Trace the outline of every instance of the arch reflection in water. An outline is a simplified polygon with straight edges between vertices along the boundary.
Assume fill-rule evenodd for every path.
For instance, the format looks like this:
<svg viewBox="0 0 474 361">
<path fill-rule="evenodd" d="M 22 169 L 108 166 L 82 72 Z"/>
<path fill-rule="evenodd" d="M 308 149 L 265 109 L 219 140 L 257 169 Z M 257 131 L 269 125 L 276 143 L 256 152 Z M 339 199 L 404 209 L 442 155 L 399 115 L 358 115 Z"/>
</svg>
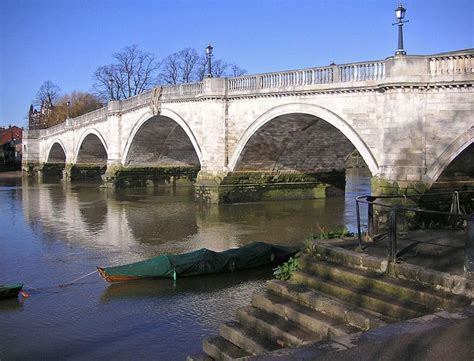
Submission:
<svg viewBox="0 0 474 361">
<path fill-rule="evenodd" d="M 31 226 L 40 228 L 44 238 L 59 239 L 69 243 L 76 243 L 94 247 L 107 246 L 126 249 L 135 243 L 133 236 L 130 232 L 123 209 L 113 206 L 110 199 L 105 192 L 93 187 L 72 187 L 59 184 L 44 184 L 30 185 L 23 183 L 23 208 L 25 219 Z"/>
<path fill-rule="evenodd" d="M 216 205 L 201 205 L 194 202 L 191 187 L 170 187 L 128 190 L 114 193 L 92 187 L 52 185 L 23 186 L 23 197 L 25 217 L 31 225 L 39 223 L 44 234 L 52 234 L 67 242 L 78 243 L 95 248 L 102 248 L 121 252 L 121 260 L 134 261 L 164 253 L 180 253 L 202 248 L 220 251 L 258 241 L 284 245 L 296 245 L 312 234 L 317 234 L 322 229 L 335 229 L 346 225 L 354 230 L 356 222 L 354 197 L 359 194 L 370 193 L 370 174 L 363 170 L 348 170 L 346 196 L 313 200 Z"/>
</svg>

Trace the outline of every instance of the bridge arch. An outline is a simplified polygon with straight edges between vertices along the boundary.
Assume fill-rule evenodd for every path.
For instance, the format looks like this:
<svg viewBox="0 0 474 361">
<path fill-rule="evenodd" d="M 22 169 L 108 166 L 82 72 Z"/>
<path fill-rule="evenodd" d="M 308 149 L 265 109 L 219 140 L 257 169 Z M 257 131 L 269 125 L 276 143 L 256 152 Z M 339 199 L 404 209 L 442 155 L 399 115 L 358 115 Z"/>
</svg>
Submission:
<svg viewBox="0 0 474 361">
<path fill-rule="evenodd" d="M 133 149 L 136 147 L 144 147 L 146 144 L 140 144 L 140 135 L 145 136 L 144 143 L 148 140 L 157 141 L 158 135 L 163 138 L 158 140 L 160 144 L 155 144 L 154 152 L 161 153 L 157 155 L 169 158 L 179 158 L 175 153 L 180 152 L 183 157 L 183 163 L 192 163 L 187 165 L 200 166 L 202 163 L 202 152 L 195 136 L 193 132 L 185 120 L 178 113 L 163 107 L 159 115 L 154 115 L 149 111 L 143 114 L 137 121 L 127 139 L 122 158 L 122 164 L 126 166 L 140 163 L 140 160 L 134 160 L 134 153 L 144 153 L 143 151 L 138 152 Z M 167 153 L 161 154 L 169 144 L 171 146 L 174 141 L 177 148 L 179 143 L 180 149 L 166 149 Z M 174 159 L 178 164 L 181 159 Z M 156 153 L 154 158 L 156 162 Z M 151 131 L 155 132 L 152 135 Z M 156 149 L 157 146 L 161 148 Z"/>
<path fill-rule="evenodd" d="M 427 175 L 430 186 L 436 182 L 442 174 L 452 163 L 459 156 L 465 151 L 474 147 L 474 127 L 471 127 L 465 132 L 459 136 L 453 141 L 427 170 Z M 474 150 L 471 150 L 471 154 Z"/>
<path fill-rule="evenodd" d="M 67 158 L 65 148 L 66 150 L 66 148 L 61 140 L 56 138 L 51 143 L 51 145 L 48 150 L 46 161 L 46 163 L 64 163 L 65 165 Z"/>
<path fill-rule="evenodd" d="M 107 163 L 108 155 L 107 144 L 104 138 L 100 132 L 96 129 L 92 128 L 87 130 L 83 132 L 80 138 L 75 154 L 75 159 L 74 163 L 84 163 L 103 164 Z"/>
<path fill-rule="evenodd" d="M 375 158 L 370 150 L 363 140 L 351 126 L 343 119 L 336 114 L 327 109 L 320 106 L 304 103 L 291 103 L 274 107 L 261 115 L 247 128 L 239 140 L 229 161 L 229 170 L 234 171 L 243 153 L 245 148 L 253 136 L 257 134 L 263 127 L 276 118 L 287 115 L 298 114 L 315 117 L 332 126 L 341 132 L 347 139 L 357 150 L 369 168 L 373 176 L 379 174 L 379 167 Z"/>
</svg>

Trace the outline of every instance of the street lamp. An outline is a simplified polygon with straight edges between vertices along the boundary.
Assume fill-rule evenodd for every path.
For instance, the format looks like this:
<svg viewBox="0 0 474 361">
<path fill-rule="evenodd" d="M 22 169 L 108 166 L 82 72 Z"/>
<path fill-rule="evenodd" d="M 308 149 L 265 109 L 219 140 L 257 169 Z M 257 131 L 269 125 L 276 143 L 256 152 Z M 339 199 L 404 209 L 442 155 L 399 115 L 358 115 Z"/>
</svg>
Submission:
<svg viewBox="0 0 474 361">
<path fill-rule="evenodd" d="M 67 119 L 71 118 L 70 117 L 70 108 L 71 102 L 68 100 L 66 104 L 67 106 Z"/>
<path fill-rule="evenodd" d="M 112 78 L 109 78 L 108 85 L 109 83 L 109 89 L 110 95 L 109 93 L 110 100 L 114 100 L 112 86 L 113 88 L 113 82 L 114 82 Z"/>
<path fill-rule="evenodd" d="M 212 52 L 213 48 L 211 44 L 209 44 L 206 48 L 207 63 L 208 67 L 208 72 L 207 77 L 210 78 L 212 77 L 212 71 L 211 62 Z"/>
<path fill-rule="evenodd" d="M 404 20 L 406 10 L 401 3 L 400 3 L 398 7 L 395 9 L 395 13 L 397 20 L 397 22 L 392 24 L 393 25 L 398 25 L 398 48 L 396 52 L 395 51 L 395 55 L 406 55 L 406 51 L 404 50 L 403 41 L 403 24 L 407 22 L 408 22 L 408 20 Z"/>
</svg>

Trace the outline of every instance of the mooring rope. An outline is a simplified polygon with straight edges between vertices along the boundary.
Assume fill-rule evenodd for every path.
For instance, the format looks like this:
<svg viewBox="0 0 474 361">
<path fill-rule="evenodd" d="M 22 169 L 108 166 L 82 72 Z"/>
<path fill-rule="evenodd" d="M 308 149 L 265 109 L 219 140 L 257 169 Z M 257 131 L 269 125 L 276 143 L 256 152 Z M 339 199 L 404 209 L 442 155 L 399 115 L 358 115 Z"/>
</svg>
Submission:
<svg viewBox="0 0 474 361">
<path fill-rule="evenodd" d="M 59 287 L 65 287 L 74 283 L 95 273 L 99 271 L 97 270 L 94 271 L 89 273 L 83 276 L 77 278 L 69 282 L 59 285 Z"/>
</svg>

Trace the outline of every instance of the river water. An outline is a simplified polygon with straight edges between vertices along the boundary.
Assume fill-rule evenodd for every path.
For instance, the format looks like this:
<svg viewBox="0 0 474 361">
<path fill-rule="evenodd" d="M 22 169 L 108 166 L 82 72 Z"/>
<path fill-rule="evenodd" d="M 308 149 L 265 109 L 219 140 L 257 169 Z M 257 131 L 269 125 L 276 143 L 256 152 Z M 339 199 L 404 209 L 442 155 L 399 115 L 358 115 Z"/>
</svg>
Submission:
<svg viewBox="0 0 474 361">
<path fill-rule="evenodd" d="M 135 189 L 115 193 L 89 185 L 40 184 L 0 178 L 0 284 L 22 282 L 31 297 L 25 299 L 0 301 L 0 360 L 88 360 L 103 359 L 126 360 L 136 359 L 183 360 L 186 355 L 200 352 L 202 337 L 217 334 L 220 322 L 232 319 L 237 308 L 248 304 L 252 293 L 264 288 L 265 280 L 271 278 L 271 269 L 200 277 L 178 279 L 175 285 L 172 280 L 144 281 L 109 285 L 95 273 L 67 287 L 58 286 L 95 270 L 96 265 L 117 265 L 140 260 L 166 252 L 181 253 L 204 247 L 219 251 L 249 243 L 256 240 L 285 245 L 296 245 L 313 234 L 346 226 L 354 231 L 356 224 L 354 196 L 370 193 L 370 174 L 364 169 L 347 170 L 346 196 L 327 199 L 202 206 L 194 202 L 190 188 Z"/>
</svg>

